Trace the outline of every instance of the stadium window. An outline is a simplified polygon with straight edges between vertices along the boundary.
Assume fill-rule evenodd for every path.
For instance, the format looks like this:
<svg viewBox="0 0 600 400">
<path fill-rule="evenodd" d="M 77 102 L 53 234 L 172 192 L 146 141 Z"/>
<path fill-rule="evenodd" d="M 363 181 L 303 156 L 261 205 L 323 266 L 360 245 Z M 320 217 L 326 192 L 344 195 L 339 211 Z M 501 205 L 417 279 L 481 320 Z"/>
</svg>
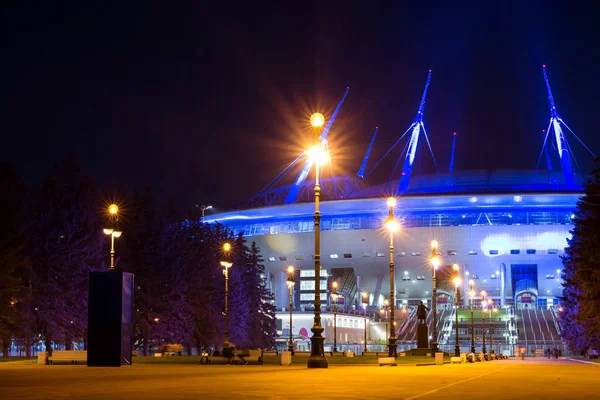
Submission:
<svg viewBox="0 0 600 400">
<path fill-rule="evenodd" d="M 295 258 L 295 260 L 303 260 L 303 256 L 301 255 L 296 255 Z"/>
<path fill-rule="evenodd" d="M 424 280 L 425 278 L 425 277 L 421 275 L 417 275 L 416 278 L 418 280 Z"/>
<path fill-rule="evenodd" d="M 288 259 L 284 256 L 280 256 L 279 259 L 281 261 L 285 261 Z"/>
<path fill-rule="evenodd" d="M 362 255 L 362 257 L 366 258 L 370 258 L 371 257 L 371 253 L 369 252 L 363 252 Z"/>
<path fill-rule="evenodd" d="M 415 251 L 411 252 L 411 255 L 414 256 L 420 256 L 421 254 L 421 253 L 417 251 Z"/>
<path fill-rule="evenodd" d="M 344 253 L 343 257 L 344 255 L 344 259 L 345 258 L 347 259 L 352 258 L 352 254 L 350 253 Z"/>
<path fill-rule="evenodd" d="M 468 255 L 477 255 L 477 251 L 473 250 L 469 250 L 468 253 Z"/>
<path fill-rule="evenodd" d="M 546 279 L 554 279 L 555 277 L 555 275 L 553 274 L 546 274 Z"/>
<path fill-rule="evenodd" d="M 498 255 L 499 251 L 497 250 L 490 250 L 489 253 L 491 255 Z"/>
<path fill-rule="evenodd" d="M 516 255 L 520 254 L 520 250 L 518 249 L 512 249 L 511 251 L 510 249 L 510 254 L 512 255 Z"/>
<path fill-rule="evenodd" d="M 401 252 L 397 252 L 396 255 L 396 256 L 403 257 L 406 255 L 406 252 L 402 251 Z"/>
<path fill-rule="evenodd" d="M 492 274 L 490 278 L 491 279 L 497 279 L 497 276 L 494 274 Z"/>
<path fill-rule="evenodd" d="M 384 257 L 385 255 L 385 253 L 379 252 L 376 253 L 377 257 Z"/>
<path fill-rule="evenodd" d="M 548 254 L 558 254 L 558 249 L 548 249 Z"/>
<path fill-rule="evenodd" d="M 457 255 L 457 251 L 455 250 L 450 250 L 452 251 L 447 251 L 447 255 L 452 256 Z"/>
<path fill-rule="evenodd" d="M 477 275 L 473 274 L 472 276 L 471 274 L 471 279 L 479 279 L 479 277 Z"/>
<path fill-rule="evenodd" d="M 337 253 L 333 253 L 328 256 L 332 259 L 338 259 L 339 257 Z"/>
<path fill-rule="evenodd" d="M 409 275 L 403 275 L 402 278 L 403 281 L 410 281 L 411 279 Z"/>
<path fill-rule="evenodd" d="M 534 249 L 527 249 L 526 252 L 528 254 L 536 254 L 536 250 Z"/>
<path fill-rule="evenodd" d="M 270 262 L 275 262 L 275 257 L 269 257 L 268 260 Z"/>
<path fill-rule="evenodd" d="M 301 278 L 306 277 L 315 277 L 315 271 L 312 269 L 308 269 L 310 270 L 300 270 L 300 276 Z"/>
</svg>

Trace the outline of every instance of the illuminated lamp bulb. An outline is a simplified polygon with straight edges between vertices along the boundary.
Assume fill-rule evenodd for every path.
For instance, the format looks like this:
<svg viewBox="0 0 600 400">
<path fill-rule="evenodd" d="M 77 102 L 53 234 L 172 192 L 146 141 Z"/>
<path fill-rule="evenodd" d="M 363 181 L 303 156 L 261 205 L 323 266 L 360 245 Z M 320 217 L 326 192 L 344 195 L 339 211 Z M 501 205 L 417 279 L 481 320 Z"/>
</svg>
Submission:
<svg viewBox="0 0 600 400">
<path fill-rule="evenodd" d="M 397 203 L 395 198 L 393 197 L 389 197 L 386 202 L 388 207 L 391 208 L 395 207 Z"/>
<path fill-rule="evenodd" d="M 308 154 L 309 160 L 313 163 L 315 163 L 319 165 L 323 165 L 327 163 L 328 159 L 328 155 L 326 151 L 320 145 L 316 145 L 309 149 Z"/>
<path fill-rule="evenodd" d="M 313 127 L 319 127 L 323 126 L 324 122 L 324 116 L 320 113 L 313 113 L 310 118 L 310 122 Z"/>
<path fill-rule="evenodd" d="M 108 209 L 109 213 L 113 215 L 117 214 L 118 212 L 118 206 L 115 204 L 111 204 Z"/>
</svg>

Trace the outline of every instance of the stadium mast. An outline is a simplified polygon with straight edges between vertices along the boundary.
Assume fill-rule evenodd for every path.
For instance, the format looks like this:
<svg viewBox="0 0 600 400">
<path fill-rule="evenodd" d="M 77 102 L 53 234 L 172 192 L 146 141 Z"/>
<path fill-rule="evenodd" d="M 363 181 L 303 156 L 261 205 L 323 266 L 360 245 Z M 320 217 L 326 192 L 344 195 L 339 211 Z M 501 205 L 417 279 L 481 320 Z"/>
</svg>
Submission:
<svg viewBox="0 0 600 400">
<path fill-rule="evenodd" d="M 357 172 L 357 176 L 364 180 L 364 174 L 365 170 L 374 142 L 375 139 L 378 131 L 378 127 L 376 127 L 369 147 L 366 153 L 365 157 L 358 173 Z"/>
<path fill-rule="evenodd" d="M 453 135 L 452 148 L 450 164 L 449 168 L 449 172 L 452 173 L 454 168 L 455 151 L 456 139 L 456 132 L 454 132 Z"/>
<path fill-rule="evenodd" d="M 285 199 L 284 204 L 288 204 L 296 202 L 297 197 L 300 189 L 302 185 L 306 179 L 310 170 L 313 164 L 307 159 L 304 166 L 298 175 L 295 181 L 287 195 Z M 347 87 L 346 91 L 334 112 L 328 122 L 323 131 L 319 136 L 319 141 L 323 147 L 328 151 L 327 138 L 328 134 L 347 95 L 349 91 L 349 87 Z"/>
<path fill-rule="evenodd" d="M 417 148 L 420 131 L 422 128 L 431 151 L 431 149 L 425 128 L 423 124 L 423 114 L 429 83 L 430 85 L 431 73 L 431 69 L 429 71 L 421 101 L 416 118 L 409 128 L 408 130 L 412 129 L 412 134 L 409 141 L 408 148 L 398 189 L 398 193 L 402 193 L 406 192 L 409 183 Z M 436 163 L 436 170 L 439 171 Z M 434 162 L 435 164 L 435 157 Z"/>
</svg>

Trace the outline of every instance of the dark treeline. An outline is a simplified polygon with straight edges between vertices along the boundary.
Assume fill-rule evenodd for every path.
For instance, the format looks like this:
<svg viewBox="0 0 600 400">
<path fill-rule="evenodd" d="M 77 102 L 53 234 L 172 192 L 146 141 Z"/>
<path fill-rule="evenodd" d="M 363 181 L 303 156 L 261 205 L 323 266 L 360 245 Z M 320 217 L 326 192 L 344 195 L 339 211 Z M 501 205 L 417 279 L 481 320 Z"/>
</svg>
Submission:
<svg viewBox="0 0 600 400">
<path fill-rule="evenodd" d="M 119 222 L 123 235 L 115 240 L 116 269 L 135 273 L 134 322 L 134 341 L 143 354 L 147 354 L 151 347 L 166 343 L 181 343 L 191 352 L 193 348 L 200 349 L 219 345 L 223 341 L 224 279 L 220 262 L 223 258 L 222 246 L 226 241 L 232 244 L 230 276 L 230 340 L 239 347 L 268 348 L 274 344 L 275 320 L 272 295 L 265 285 L 263 261 L 258 248 L 222 225 L 208 225 L 194 219 L 180 219 L 171 203 L 157 204 L 151 188 L 138 192 L 121 191 L 117 197 L 121 209 Z M 25 348 L 26 355 L 30 357 L 33 344 L 44 342 L 49 349 L 54 342 L 70 349 L 75 341 L 86 343 L 89 272 L 109 270 L 110 239 L 101 230 L 107 223 L 107 207 L 111 199 L 97 190 L 94 184 L 83 174 L 77 162 L 69 158 L 53 168 L 42 187 L 35 190 L 28 188 L 11 164 L 0 163 L 0 341 L 5 358 L 13 341 Z"/>
<path fill-rule="evenodd" d="M 561 335 L 572 351 L 583 354 L 590 349 L 600 350 L 600 181 L 600 167 L 592 171 L 592 176 L 585 186 L 585 194 L 578 202 L 574 220 L 573 236 L 569 241 L 563 257 L 564 270 L 562 275 L 564 288 L 559 311 L 561 330 Z"/>
</svg>

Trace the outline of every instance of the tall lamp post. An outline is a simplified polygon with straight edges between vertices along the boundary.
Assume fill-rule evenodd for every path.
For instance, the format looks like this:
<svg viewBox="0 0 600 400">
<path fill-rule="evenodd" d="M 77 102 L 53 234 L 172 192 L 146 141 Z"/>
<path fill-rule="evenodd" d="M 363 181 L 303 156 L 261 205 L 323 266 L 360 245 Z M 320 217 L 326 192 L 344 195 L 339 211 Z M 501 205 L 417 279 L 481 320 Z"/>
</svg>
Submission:
<svg viewBox="0 0 600 400">
<path fill-rule="evenodd" d="M 368 297 L 368 293 L 363 291 L 362 296 L 362 303 L 364 311 L 364 347 L 363 351 L 367 353 L 367 315 Z"/>
<path fill-rule="evenodd" d="M 482 326 L 483 324 L 482 331 L 483 341 L 482 346 L 482 350 L 483 354 L 486 354 L 485 330 L 485 310 L 487 303 L 484 297 L 488 294 L 484 291 L 481 291 L 482 300 L 481 305 L 482 303 Z"/>
<path fill-rule="evenodd" d="M 393 259 L 394 252 L 393 233 L 399 230 L 399 224 L 394 217 L 394 208 L 396 205 L 396 199 L 392 197 L 387 199 L 387 204 L 389 212 L 389 215 L 385 222 L 385 226 L 389 230 L 390 234 L 389 259 L 390 287 L 390 335 L 388 341 L 388 356 L 396 358 L 397 357 L 396 338 L 394 318 L 395 300 L 395 282 L 394 257 Z"/>
<path fill-rule="evenodd" d="M 337 302 L 339 297 L 339 293 L 337 291 L 338 283 L 333 281 L 332 285 L 333 289 L 331 295 L 333 302 L 334 324 L 334 343 L 333 352 L 337 352 Z"/>
<path fill-rule="evenodd" d="M 469 289 L 470 287 L 469 293 L 470 301 L 471 325 L 471 353 L 475 353 L 474 331 L 474 322 L 473 303 L 473 299 L 475 295 L 474 286 L 474 280 L 471 279 L 469 282 Z"/>
<path fill-rule="evenodd" d="M 327 360 L 324 354 L 324 338 L 322 335 L 324 329 L 321 324 L 320 278 L 320 223 L 321 217 L 319 209 L 320 192 L 319 175 L 319 167 L 327 162 L 327 154 L 318 140 L 318 132 L 324 121 L 323 115 L 319 113 L 315 113 L 310 118 L 311 124 L 314 128 L 314 140 L 315 144 L 309 151 L 309 158 L 315 167 L 315 181 L 314 192 L 315 202 L 314 225 L 314 245 L 315 291 L 314 314 L 314 323 L 311 329 L 313 336 L 310 338 L 311 342 L 311 354 L 307 363 L 307 368 L 328 368 Z"/>
<path fill-rule="evenodd" d="M 230 348 L 229 335 L 228 300 L 228 293 L 229 295 L 228 286 L 228 269 L 232 266 L 232 262 L 226 260 L 220 261 L 220 265 L 224 268 L 223 273 L 225 277 L 225 297 L 224 326 L 224 337 L 223 348 Z M 225 243 L 223 246 L 223 253 L 228 260 L 231 249 L 231 244 Z"/>
<path fill-rule="evenodd" d="M 489 328 L 489 333 L 488 331 L 490 346 L 490 354 L 494 354 L 493 339 L 492 333 L 493 329 L 492 320 L 492 311 L 497 311 L 497 310 L 494 306 L 492 299 L 488 299 L 488 316 L 489 324 L 488 322 Z"/>
<path fill-rule="evenodd" d="M 436 271 L 440 263 L 437 253 L 438 242 L 434 239 L 431 243 L 432 251 L 430 261 L 432 265 L 433 287 L 433 328 L 432 351 L 432 355 L 435 356 L 435 353 L 438 352 L 437 334 L 437 288 Z"/>
<path fill-rule="evenodd" d="M 122 235 L 122 231 L 118 229 L 117 225 L 118 221 L 118 206 L 115 204 L 111 204 L 108 208 L 109 215 L 111 220 L 113 227 L 109 228 L 104 228 L 103 232 L 111 237 L 110 263 L 110 271 L 114 271 L 115 269 L 114 263 L 115 255 L 114 240 Z"/>
<path fill-rule="evenodd" d="M 213 208 L 213 206 L 211 205 L 195 205 L 195 207 L 199 208 L 201 211 L 201 221 L 203 224 L 205 216 L 205 211 Z"/>
<path fill-rule="evenodd" d="M 290 266 L 288 268 L 288 277 L 286 282 L 288 286 L 289 290 L 289 306 L 290 310 L 289 323 L 290 328 L 289 329 L 289 338 L 288 351 L 293 353 L 294 349 L 292 331 L 293 327 L 292 323 L 293 305 L 293 290 L 295 282 L 294 279 L 294 267 Z"/>
<path fill-rule="evenodd" d="M 458 330 L 458 289 L 461 282 L 460 278 L 456 277 L 453 279 L 455 286 L 455 357 L 460 357 L 460 348 Z"/>
<path fill-rule="evenodd" d="M 386 336 L 385 341 L 388 342 L 388 314 L 389 302 L 386 298 L 386 300 L 384 300 L 384 306 L 380 309 L 380 313 L 385 316 L 386 326 L 385 332 Z"/>
</svg>

